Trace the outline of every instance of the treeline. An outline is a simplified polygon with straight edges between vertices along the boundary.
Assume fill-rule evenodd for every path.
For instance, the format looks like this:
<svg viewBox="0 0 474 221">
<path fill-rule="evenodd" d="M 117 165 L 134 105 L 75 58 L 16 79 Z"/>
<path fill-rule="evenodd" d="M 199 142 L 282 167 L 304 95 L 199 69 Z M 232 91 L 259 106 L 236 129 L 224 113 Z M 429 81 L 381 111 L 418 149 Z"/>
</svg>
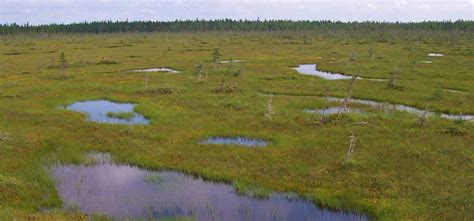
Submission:
<svg viewBox="0 0 474 221">
<path fill-rule="evenodd" d="M 220 20 L 187 20 L 165 21 L 107 21 L 87 22 L 67 24 L 58 24 L 38 25 L 32 26 L 28 24 L 21 25 L 15 24 L 0 24 L 0 35 L 28 33 L 114 33 L 137 32 L 197 32 L 220 31 L 323 31 L 385 31 L 449 31 L 474 32 L 474 21 L 432 21 L 411 23 L 369 22 L 344 22 L 322 21 L 301 21 L 279 20 L 239 20 L 224 19 Z"/>
</svg>

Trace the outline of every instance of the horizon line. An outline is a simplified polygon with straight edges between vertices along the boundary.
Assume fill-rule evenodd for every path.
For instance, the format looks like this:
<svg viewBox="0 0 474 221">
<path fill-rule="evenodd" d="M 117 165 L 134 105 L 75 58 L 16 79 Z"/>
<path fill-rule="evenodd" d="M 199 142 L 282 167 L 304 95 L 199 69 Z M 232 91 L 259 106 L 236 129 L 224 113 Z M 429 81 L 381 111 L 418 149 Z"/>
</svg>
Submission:
<svg viewBox="0 0 474 221">
<path fill-rule="evenodd" d="M 434 20 L 412 21 L 389 21 L 385 20 L 381 21 L 373 20 L 349 20 L 345 21 L 337 20 L 322 20 L 288 19 L 266 19 L 261 20 L 260 18 L 254 19 L 237 19 L 227 18 L 205 19 L 201 19 L 198 18 L 194 19 L 185 19 L 163 20 L 127 20 L 129 19 L 121 20 L 104 20 L 82 21 L 76 21 L 68 23 L 54 23 L 30 24 L 30 22 L 22 23 L 22 24 L 14 22 L 12 23 L 0 23 L 0 25 L 13 25 L 24 26 L 28 25 L 30 27 L 38 26 L 57 25 L 88 24 L 98 22 L 98 23 L 105 22 L 111 22 L 115 23 L 126 22 L 130 23 L 137 22 L 172 22 L 207 21 L 220 21 L 227 20 L 241 22 L 241 21 L 254 22 L 284 21 L 291 22 L 323 22 L 346 23 L 374 23 L 397 24 L 411 24 L 433 22 L 444 23 L 467 22 L 474 22 L 474 20 L 457 19 L 455 20 L 448 19 L 440 20 Z"/>
</svg>

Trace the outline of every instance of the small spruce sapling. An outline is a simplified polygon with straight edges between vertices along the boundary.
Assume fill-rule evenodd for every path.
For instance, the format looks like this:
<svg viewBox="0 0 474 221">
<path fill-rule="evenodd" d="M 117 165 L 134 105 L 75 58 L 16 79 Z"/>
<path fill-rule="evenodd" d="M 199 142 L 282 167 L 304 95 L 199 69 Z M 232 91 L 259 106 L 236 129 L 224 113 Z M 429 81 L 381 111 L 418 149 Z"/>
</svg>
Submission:
<svg viewBox="0 0 474 221">
<path fill-rule="evenodd" d="M 67 68 L 68 64 L 66 59 L 65 56 L 64 52 L 63 51 L 60 55 L 60 62 L 59 69 L 60 67 L 60 72 L 63 76 L 65 73 L 65 69 Z"/>
<path fill-rule="evenodd" d="M 241 73 L 241 68 L 237 67 L 237 68 L 234 67 L 234 63 L 235 63 L 233 59 L 231 57 L 228 63 L 227 75 L 232 76 L 239 77 Z"/>
<path fill-rule="evenodd" d="M 214 69 L 215 69 L 220 60 L 220 59 L 222 55 L 219 48 L 214 48 L 216 49 L 213 49 L 212 57 L 212 61 L 214 65 Z M 221 80 L 221 82 L 218 90 L 216 91 L 220 92 L 223 92 L 224 88 L 224 85 L 225 81 L 224 76 Z"/>
<path fill-rule="evenodd" d="M 356 137 L 353 131 L 351 131 L 350 141 L 349 146 L 348 152 L 346 154 L 344 161 L 344 163 L 349 163 L 351 162 L 352 154 L 353 154 L 356 140 Z"/>
<path fill-rule="evenodd" d="M 213 49 L 212 57 L 212 61 L 214 64 L 215 65 L 219 62 L 222 55 L 220 52 L 220 49 L 218 48 L 214 48 L 216 49 Z"/>
<path fill-rule="evenodd" d="M 353 61 L 355 61 L 354 53 L 352 52 L 351 52 L 348 57 L 348 60 L 352 62 Z"/>
<path fill-rule="evenodd" d="M 374 48 L 370 48 L 368 52 L 369 54 L 370 59 L 373 61 L 375 58 L 375 53 L 373 49 Z"/>
<path fill-rule="evenodd" d="M 198 77 L 198 82 L 201 82 L 202 80 L 203 64 L 200 64 L 196 66 L 195 73 Z"/>
<path fill-rule="evenodd" d="M 423 112 L 420 115 L 418 119 L 417 123 L 419 127 L 423 127 L 425 125 L 426 121 L 426 117 L 428 114 L 428 110 L 426 107 Z"/>
<path fill-rule="evenodd" d="M 339 114 L 345 111 L 347 111 L 347 105 L 349 101 L 351 98 L 353 87 L 355 82 L 358 77 L 357 75 L 355 76 L 353 76 L 351 80 L 347 89 L 346 95 L 342 103 L 341 104 L 340 111 L 339 109 Z"/>
<path fill-rule="evenodd" d="M 323 104 L 324 109 L 329 108 L 329 104 L 330 90 L 328 87 L 324 87 L 324 91 Z"/>
<path fill-rule="evenodd" d="M 273 95 L 270 95 L 270 96 L 267 102 L 267 109 L 265 115 L 265 116 L 268 120 L 272 120 L 273 113 L 272 102 Z"/>
<path fill-rule="evenodd" d="M 144 83 L 145 87 L 145 89 L 148 89 L 148 80 L 149 82 L 148 72 L 146 72 L 145 75 Z"/>
<path fill-rule="evenodd" d="M 390 79 L 388 83 L 388 87 L 394 89 L 397 87 L 398 70 L 397 64 L 396 66 L 394 66 L 393 70 L 392 70 Z"/>
<path fill-rule="evenodd" d="M 222 78 L 218 89 L 217 92 L 222 93 L 220 92 L 224 92 L 224 88 L 225 80 L 226 79 Z"/>
</svg>

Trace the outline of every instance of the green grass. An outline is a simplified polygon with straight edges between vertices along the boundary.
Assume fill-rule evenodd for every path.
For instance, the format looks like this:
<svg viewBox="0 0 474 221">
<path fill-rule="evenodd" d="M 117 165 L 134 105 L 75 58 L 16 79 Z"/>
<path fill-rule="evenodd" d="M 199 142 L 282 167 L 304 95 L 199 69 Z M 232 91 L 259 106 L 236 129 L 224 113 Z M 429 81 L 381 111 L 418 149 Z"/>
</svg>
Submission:
<svg viewBox="0 0 474 221">
<path fill-rule="evenodd" d="M 116 161 L 151 169 L 172 169 L 199 175 L 207 179 L 233 183 L 237 190 L 262 195 L 268 190 L 299 193 L 323 206 L 362 211 L 380 220 L 472 220 L 474 216 L 473 174 L 474 166 L 473 123 L 462 123 L 430 116 L 423 127 L 417 126 L 417 116 L 401 112 L 390 112 L 353 104 L 364 113 L 332 117 L 328 123 L 321 124 L 322 116 L 307 114 L 304 109 L 324 107 L 323 95 L 344 97 L 348 81 L 326 81 L 316 77 L 299 75 L 290 68 L 302 63 L 317 63 L 320 69 L 369 78 L 389 78 L 393 67 L 397 64 L 399 89 L 387 89 L 387 82 L 355 81 L 352 97 L 407 105 L 439 112 L 474 114 L 474 83 L 473 40 L 425 41 L 400 40 L 386 43 L 354 40 L 345 35 L 325 38 L 277 33 L 210 33 L 196 34 L 139 34 L 3 36 L 0 45 L 0 52 L 20 51 L 25 53 L 10 55 L 0 54 L 0 134 L 6 134 L 6 138 L 0 140 L 0 219 L 78 219 L 84 216 L 74 211 L 59 210 L 61 203 L 46 168 L 54 162 L 73 163 L 83 162 L 84 153 L 92 151 L 110 152 Z M 136 103 L 135 110 L 150 120 L 151 124 L 132 126 L 101 124 L 85 121 L 81 114 L 57 108 L 76 101 L 103 99 Z M 200 139 L 210 136 L 246 136 L 269 140 L 271 144 L 263 149 L 227 148 L 199 144 Z M 239 77 L 227 75 L 228 65 L 211 65 L 212 48 L 220 48 L 223 60 L 233 59 L 246 60 L 238 64 L 242 71 Z M 148 91 L 144 86 L 145 73 L 133 73 L 126 70 L 164 66 L 183 71 L 178 74 L 148 73 Z M 68 77 L 61 77 L 59 69 L 50 67 L 52 58 L 56 61 L 63 51 L 70 65 L 65 71 Z M 343 164 L 352 130 L 357 138 L 351 163 Z M 274 114 L 271 121 L 265 118 L 268 97 L 257 92 L 275 92 L 272 103 Z M 194 72 L 196 64 L 204 64 L 207 81 L 198 82 Z M 429 52 L 445 53 L 445 57 L 432 57 L 433 64 L 413 63 L 426 59 Z M 233 88 L 225 93 L 215 93 L 224 77 L 226 88 Z M 117 62 L 112 65 L 96 65 L 103 57 Z M 446 88 L 464 91 L 458 94 L 442 90 Z M 109 47 L 121 43 L 131 46 L 123 47 Z M 29 50 L 29 43 L 34 43 L 36 50 Z M 55 212 L 41 213 L 46 208 Z"/>
<path fill-rule="evenodd" d="M 106 116 L 112 118 L 120 119 L 125 120 L 129 120 L 131 119 L 136 115 L 132 112 L 107 112 Z"/>
</svg>

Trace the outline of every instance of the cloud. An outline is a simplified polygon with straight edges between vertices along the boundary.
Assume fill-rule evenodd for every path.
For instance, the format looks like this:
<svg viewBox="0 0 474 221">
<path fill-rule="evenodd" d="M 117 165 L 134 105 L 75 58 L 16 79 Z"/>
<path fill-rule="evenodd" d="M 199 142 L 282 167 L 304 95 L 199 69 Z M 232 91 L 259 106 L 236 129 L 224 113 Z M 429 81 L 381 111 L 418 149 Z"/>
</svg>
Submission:
<svg viewBox="0 0 474 221">
<path fill-rule="evenodd" d="M 394 3 L 394 5 L 398 8 L 402 8 L 406 6 L 407 4 L 407 0 L 395 0 Z"/>
<path fill-rule="evenodd" d="M 204 19 L 231 18 L 236 19 L 283 19 L 306 20 L 320 20 L 363 21 L 367 20 L 388 21 L 454 20 L 460 19 L 474 20 L 474 0 L 336 0 L 74 0 L 0 0 L 0 23 L 24 23 L 28 22 L 32 24 L 59 23 L 67 23 L 100 20 L 149 20 Z"/>
<path fill-rule="evenodd" d="M 423 10 L 429 10 L 433 7 L 429 4 L 421 4 L 420 6 L 419 4 L 419 8 Z"/>
<path fill-rule="evenodd" d="M 371 9 L 377 9 L 377 6 L 375 4 L 371 3 L 367 3 L 367 7 Z"/>
</svg>

